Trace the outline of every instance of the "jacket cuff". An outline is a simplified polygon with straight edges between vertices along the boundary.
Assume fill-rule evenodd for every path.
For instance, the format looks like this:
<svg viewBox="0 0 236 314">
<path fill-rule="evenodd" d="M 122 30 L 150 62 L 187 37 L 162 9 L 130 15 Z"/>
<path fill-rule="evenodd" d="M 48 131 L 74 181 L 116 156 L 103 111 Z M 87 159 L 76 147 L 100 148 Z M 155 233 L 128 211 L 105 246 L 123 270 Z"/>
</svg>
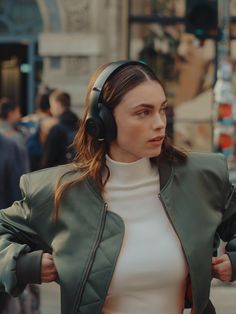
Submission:
<svg viewBox="0 0 236 314">
<path fill-rule="evenodd" d="M 37 250 L 39 251 L 34 251 L 20 256 L 17 260 L 16 265 L 16 271 L 17 281 L 21 284 L 30 284 L 28 283 L 37 284 L 41 284 L 41 262 L 43 251 L 41 250 Z"/>
<path fill-rule="evenodd" d="M 232 274 L 231 281 L 235 281 L 236 279 L 236 252 L 226 252 L 226 253 L 229 257 L 232 267 Z"/>
</svg>

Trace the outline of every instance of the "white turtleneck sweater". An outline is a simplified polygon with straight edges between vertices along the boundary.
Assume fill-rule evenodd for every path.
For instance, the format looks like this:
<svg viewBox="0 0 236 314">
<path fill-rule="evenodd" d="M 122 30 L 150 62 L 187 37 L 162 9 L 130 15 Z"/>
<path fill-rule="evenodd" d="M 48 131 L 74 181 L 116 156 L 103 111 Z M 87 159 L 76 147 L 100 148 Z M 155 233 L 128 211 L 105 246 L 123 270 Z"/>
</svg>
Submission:
<svg viewBox="0 0 236 314">
<path fill-rule="evenodd" d="M 120 254 L 116 266 L 103 310 L 102 314 L 178 314 L 183 313 L 186 279 L 188 271 L 186 262 L 180 242 L 172 226 L 158 197 L 158 193 L 160 189 L 158 170 L 152 167 L 148 158 L 143 158 L 137 161 L 130 163 L 124 163 L 113 161 L 107 155 L 107 165 L 110 170 L 110 177 L 106 185 L 105 199 L 108 204 L 108 209 L 122 217 L 125 225 L 125 234 Z"/>
</svg>

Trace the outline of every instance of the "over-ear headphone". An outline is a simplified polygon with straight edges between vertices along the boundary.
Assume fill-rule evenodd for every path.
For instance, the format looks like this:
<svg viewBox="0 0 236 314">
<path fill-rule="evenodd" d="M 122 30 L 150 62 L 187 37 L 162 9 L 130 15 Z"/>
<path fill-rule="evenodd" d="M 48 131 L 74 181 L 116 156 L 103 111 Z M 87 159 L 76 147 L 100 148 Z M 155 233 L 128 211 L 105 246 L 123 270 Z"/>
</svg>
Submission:
<svg viewBox="0 0 236 314">
<path fill-rule="evenodd" d="M 125 60 L 113 62 L 106 67 L 100 74 L 96 80 L 93 86 L 90 96 L 90 111 L 87 119 L 85 124 L 85 128 L 86 132 L 90 134 L 94 138 L 98 140 L 106 140 L 108 143 L 115 139 L 117 134 L 117 130 L 115 120 L 111 111 L 106 105 L 101 102 L 102 92 L 104 86 L 107 81 L 110 77 L 116 73 L 121 69 L 129 65 L 145 65 L 141 62 L 137 61 Z"/>
</svg>

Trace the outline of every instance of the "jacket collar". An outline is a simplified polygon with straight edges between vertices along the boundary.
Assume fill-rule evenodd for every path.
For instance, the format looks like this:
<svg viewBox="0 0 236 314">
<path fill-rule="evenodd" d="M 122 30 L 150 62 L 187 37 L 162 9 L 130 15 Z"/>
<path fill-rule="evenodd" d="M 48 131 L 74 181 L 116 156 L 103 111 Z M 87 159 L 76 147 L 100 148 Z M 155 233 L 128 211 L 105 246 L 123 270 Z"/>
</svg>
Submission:
<svg viewBox="0 0 236 314">
<path fill-rule="evenodd" d="M 160 190 L 162 190 L 166 185 L 168 181 L 172 175 L 173 171 L 173 164 L 169 161 L 162 159 L 158 161 L 158 169 L 160 177 Z"/>
</svg>

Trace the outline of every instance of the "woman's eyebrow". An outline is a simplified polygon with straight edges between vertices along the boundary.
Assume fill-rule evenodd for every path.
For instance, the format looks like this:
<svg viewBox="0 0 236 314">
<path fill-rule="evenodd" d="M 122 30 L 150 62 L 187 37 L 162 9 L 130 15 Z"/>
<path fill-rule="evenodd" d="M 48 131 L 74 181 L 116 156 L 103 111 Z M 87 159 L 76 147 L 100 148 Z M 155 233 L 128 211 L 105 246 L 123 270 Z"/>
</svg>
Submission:
<svg viewBox="0 0 236 314">
<path fill-rule="evenodd" d="M 168 102 L 166 98 L 162 103 L 161 106 L 166 105 Z"/>
<path fill-rule="evenodd" d="M 142 103 L 144 104 L 140 104 L 135 107 L 136 108 L 141 107 L 148 108 L 152 108 L 155 106 L 151 104 Z"/>
<path fill-rule="evenodd" d="M 133 108 L 133 109 L 136 108 L 142 107 L 147 108 L 152 108 L 155 106 L 153 104 L 143 103 L 142 103 L 138 105 Z M 167 104 L 167 99 L 165 99 L 161 104 L 160 106 L 162 106 L 166 104 Z"/>
</svg>

